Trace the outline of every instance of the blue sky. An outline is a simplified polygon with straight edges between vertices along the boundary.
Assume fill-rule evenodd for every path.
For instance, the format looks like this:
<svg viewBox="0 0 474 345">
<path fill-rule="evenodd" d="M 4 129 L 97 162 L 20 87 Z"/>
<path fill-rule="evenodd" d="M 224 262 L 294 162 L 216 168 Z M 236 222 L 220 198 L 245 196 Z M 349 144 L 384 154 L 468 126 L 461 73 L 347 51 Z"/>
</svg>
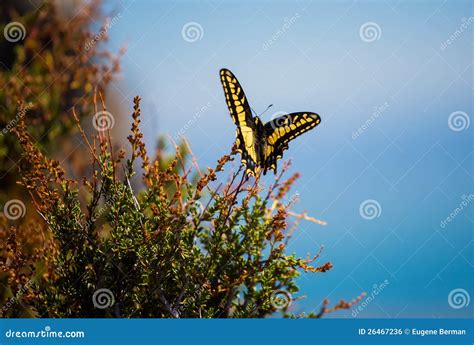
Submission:
<svg viewBox="0 0 474 345">
<path fill-rule="evenodd" d="M 120 17 L 109 30 L 110 40 L 107 44 L 113 51 L 126 44 L 122 76 L 112 87 L 121 108 L 130 107 L 133 96 L 139 94 L 143 100 L 143 126 L 148 145 L 153 145 L 160 134 L 176 135 L 180 130 L 188 138 L 201 166 L 212 165 L 223 154 L 228 153 L 234 139 L 235 128 L 228 114 L 218 75 L 219 68 L 228 67 L 238 77 L 254 110 L 258 113 L 273 105 L 261 118 L 266 122 L 277 112 L 314 111 L 321 115 L 322 124 L 314 130 L 292 142 L 284 158 L 293 160 L 292 170 L 303 174 L 293 191 L 298 192 L 300 201 L 294 208 L 329 222 L 325 227 L 303 222 L 288 249 L 302 255 L 315 252 L 324 244 L 323 260 L 333 262 L 335 268 L 326 274 L 307 275 L 299 281 L 301 290 L 307 297 L 292 305 L 295 312 L 316 310 L 325 296 L 333 302 L 354 297 L 363 291 L 374 298 L 366 301 L 356 317 L 467 317 L 473 315 L 473 302 L 459 308 L 450 296 L 473 297 L 474 257 L 473 228 L 473 126 L 469 124 L 473 113 L 473 12 L 471 1 L 386 1 L 377 2 L 324 1 L 204 1 L 199 3 L 188 1 L 123 1 L 121 5 L 110 3 L 105 6 L 111 17 L 120 12 Z M 336 313 L 332 317 L 353 317 L 353 311 Z"/>
</svg>

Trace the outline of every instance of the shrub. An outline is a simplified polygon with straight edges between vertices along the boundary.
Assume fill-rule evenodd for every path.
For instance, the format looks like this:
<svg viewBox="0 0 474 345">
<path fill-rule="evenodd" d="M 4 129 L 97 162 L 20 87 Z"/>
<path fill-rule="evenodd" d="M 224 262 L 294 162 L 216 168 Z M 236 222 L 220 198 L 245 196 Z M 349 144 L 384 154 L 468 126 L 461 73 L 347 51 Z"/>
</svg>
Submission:
<svg viewBox="0 0 474 345">
<path fill-rule="evenodd" d="M 38 9 L 34 9 L 34 4 L 27 1 L 4 1 L 0 7 L 0 82 L 2 86 L 0 91 L 0 203 L 2 212 L 10 205 L 14 219 L 22 217 L 21 227 L 11 227 L 11 220 L 4 216 L 0 218 L 0 259 L 7 274 L 0 271 L 0 302 L 3 308 L 18 316 L 32 315 L 27 303 L 33 296 L 24 290 L 35 265 L 42 265 L 40 257 L 49 230 L 29 210 L 33 209 L 25 199 L 25 189 L 19 188 L 16 182 L 20 179 L 18 171 L 22 154 L 21 146 L 12 131 L 22 121 L 37 146 L 56 156 L 65 146 L 72 145 L 71 134 L 78 129 L 71 114 L 71 107 L 75 107 L 85 114 L 90 114 L 94 109 L 90 97 L 96 88 L 105 88 L 119 70 L 118 57 L 100 48 L 100 42 L 90 43 L 94 36 L 89 27 L 93 19 L 101 17 L 98 0 L 81 5 L 82 10 L 73 17 L 68 17 L 63 13 L 59 13 L 56 6 L 47 1 Z M 67 163 L 73 163 L 79 173 L 88 168 L 68 157 Z M 107 40 L 106 35 L 101 35 L 101 40 Z"/>
<path fill-rule="evenodd" d="M 109 133 L 101 132 L 91 140 L 81 131 L 90 153 L 93 176 L 80 182 L 69 180 L 59 163 L 45 157 L 33 142 L 22 120 L 14 131 L 24 152 L 21 183 L 28 189 L 35 206 L 44 223 L 44 247 L 28 258 L 23 254 L 17 236 L 24 226 L 12 227 L 7 245 L 2 249 L 6 258 L 1 266 L 9 275 L 10 282 L 23 292 L 19 299 L 30 308 L 31 314 L 38 317 L 213 317 L 263 317 L 279 311 L 290 317 L 298 317 L 289 313 L 289 305 L 299 291 L 295 280 L 302 272 L 321 274 L 332 268 L 331 263 L 315 264 L 320 255 L 305 259 L 286 253 L 285 249 L 299 221 L 305 218 L 318 224 L 325 224 L 306 215 L 290 214 L 291 205 L 283 202 L 298 174 L 283 180 L 286 166 L 267 189 L 259 178 L 247 179 L 241 170 L 232 168 L 235 152 L 220 158 L 214 168 L 201 172 L 187 144 L 176 146 L 171 159 L 160 146 L 153 158 L 149 157 L 140 132 L 140 100 L 137 96 L 134 100 L 133 122 L 129 142 L 131 146 L 130 154 L 112 147 Z M 326 300 L 319 313 L 311 313 L 309 317 L 319 317 L 328 312 L 351 306 L 354 302 L 341 301 L 329 310 Z M 137 170 L 141 171 L 143 187 L 139 193 L 133 189 L 138 176 Z M 18 312 L 14 306 L 4 311 L 4 315 L 16 316 Z M 289 217 L 295 217 L 290 228 Z"/>
<path fill-rule="evenodd" d="M 94 35 L 90 30 L 91 19 L 100 14 L 98 1 L 93 1 L 72 18 L 67 18 L 58 12 L 55 6 L 49 2 L 45 2 L 38 10 L 30 11 L 20 15 L 12 9 L 0 23 L 0 47 L 2 60 L 0 62 L 0 142 L 0 176 L 5 187 L 14 185 L 17 178 L 17 163 L 21 155 L 20 148 L 11 131 L 22 118 L 36 141 L 48 151 L 58 148 L 58 140 L 75 128 L 75 123 L 70 114 L 71 106 L 80 109 L 81 113 L 88 114 L 92 111 L 90 98 L 95 88 L 104 89 L 119 70 L 118 58 L 107 51 L 100 49 L 100 44 L 89 45 Z M 0 203 L 7 201 L 5 193 L 0 193 Z M 13 39 L 7 40 L 8 32 Z M 7 25 L 14 25 L 9 31 Z"/>
<path fill-rule="evenodd" d="M 72 19 L 64 19 L 49 2 L 38 10 L 20 15 L 14 12 L 8 13 L 8 22 L 21 22 L 26 30 L 24 40 L 19 42 L 0 41 L 1 54 L 0 81 L 4 87 L 0 91 L 0 174 L 1 178 L 0 203 L 4 206 L 15 197 L 21 198 L 10 215 L 5 210 L 0 216 L 0 315 L 6 317 L 264 317 L 280 311 L 287 317 L 299 317 L 291 313 L 290 302 L 298 297 L 297 277 L 302 273 L 323 273 L 332 268 L 331 262 L 318 264 L 320 251 L 308 260 L 286 252 L 286 247 L 301 220 L 325 224 L 304 214 L 296 214 L 291 211 L 292 202 L 284 202 L 298 174 L 285 178 L 285 168 L 267 188 L 259 178 L 246 179 L 241 169 L 234 167 L 235 151 L 219 159 L 215 167 L 202 173 L 186 141 L 176 146 L 171 154 L 162 139 L 151 159 L 148 155 L 139 127 L 140 119 L 139 98 L 135 98 L 129 152 L 114 147 L 109 133 L 105 131 L 89 139 L 79 124 L 81 118 L 98 112 L 95 90 L 105 88 L 119 68 L 117 57 L 99 49 L 98 40 L 108 39 L 105 25 L 95 37 L 88 27 L 98 12 L 99 2 L 93 1 Z M 71 135 L 78 127 L 88 150 L 81 156 L 90 157 L 90 164 L 67 164 L 67 171 L 59 162 L 43 155 L 55 156 L 60 143 L 72 142 Z M 307 316 L 320 317 L 326 313 L 351 306 L 357 299 L 350 302 L 341 301 L 331 308 L 325 300 L 319 312 Z M 79 182 L 74 176 L 89 175 Z"/>
</svg>

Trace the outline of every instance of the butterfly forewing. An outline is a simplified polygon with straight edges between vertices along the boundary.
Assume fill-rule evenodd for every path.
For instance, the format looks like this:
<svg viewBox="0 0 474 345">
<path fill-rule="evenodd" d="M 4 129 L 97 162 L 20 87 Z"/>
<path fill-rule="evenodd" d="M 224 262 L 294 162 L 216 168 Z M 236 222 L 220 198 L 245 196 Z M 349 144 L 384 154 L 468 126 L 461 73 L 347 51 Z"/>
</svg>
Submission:
<svg viewBox="0 0 474 345">
<path fill-rule="evenodd" d="M 237 126 L 245 125 L 249 125 L 253 124 L 253 118 L 251 112 L 251 110 L 244 92 L 240 84 L 232 72 L 226 69 L 221 69 L 220 73 L 221 81 L 225 94 L 227 105 L 232 118 L 234 122 Z"/>
<path fill-rule="evenodd" d="M 256 168 L 260 163 L 255 145 L 257 141 L 256 134 L 256 128 L 248 101 L 242 88 L 235 76 L 228 69 L 222 69 L 220 72 L 221 81 L 224 91 L 228 108 L 231 116 L 234 122 L 237 126 L 236 139 L 237 150 L 242 154 L 242 161 L 247 167 L 247 172 L 255 173 Z"/>
</svg>

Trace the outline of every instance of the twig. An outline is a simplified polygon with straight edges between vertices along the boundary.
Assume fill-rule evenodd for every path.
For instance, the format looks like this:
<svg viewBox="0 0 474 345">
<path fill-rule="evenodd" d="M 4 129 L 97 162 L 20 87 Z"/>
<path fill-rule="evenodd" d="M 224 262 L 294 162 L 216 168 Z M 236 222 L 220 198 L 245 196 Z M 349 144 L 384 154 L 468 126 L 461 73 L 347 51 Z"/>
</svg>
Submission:
<svg viewBox="0 0 474 345">
<path fill-rule="evenodd" d="M 201 179 L 203 176 L 203 174 L 201 172 L 199 167 L 197 163 L 197 160 L 186 138 L 183 137 L 183 141 L 190 154 L 192 158 L 192 162 L 194 166 L 195 166 L 198 173 Z"/>
<path fill-rule="evenodd" d="M 171 314 L 173 318 L 178 318 L 180 317 L 179 312 L 172 307 L 166 298 L 164 294 L 161 289 L 158 289 L 158 292 L 160 300 L 164 305 L 167 311 Z"/>
<path fill-rule="evenodd" d="M 76 113 L 75 108 L 72 108 L 72 112 L 77 124 L 81 135 L 88 146 L 91 153 L 96 161 L 99 161 L 98 157 L 96 155 L 95 151 L 91 145 L 81 125 L 80 126 L 80 122 L 79 118 Z"/>
<path fill-rule="evenodd" d="M 327 225 L 327 222 L 320 220 L 310 216 L 308 216 L 306 212 L 301 214 L 296 213 L 291 211 L 288 211 L 288 214 L 296 217 L 300 219 L 303 219 L 321 225 Z"/>
</svg>

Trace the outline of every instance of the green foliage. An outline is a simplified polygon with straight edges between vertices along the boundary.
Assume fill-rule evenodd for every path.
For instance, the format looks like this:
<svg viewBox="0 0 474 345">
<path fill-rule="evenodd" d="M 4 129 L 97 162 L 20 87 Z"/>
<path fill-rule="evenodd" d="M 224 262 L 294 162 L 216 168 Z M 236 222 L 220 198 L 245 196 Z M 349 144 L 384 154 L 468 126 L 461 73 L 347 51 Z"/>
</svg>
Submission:
<svg viewBox="0 0 474 345">
<path fill-rule="evenodd" d="M 280 311 L 285 313 L 298 292 L 295 280 L 302 272 L 323 273 L 333 266 L 328 262 L 319 267 L 311 265 L 320 255 L 306 260 L 284 251 L 294 229 L 288 227 L 289 207 L 282 202 L 298 175 L 282 181 L 283 171 L 268 188 L 261 187 L 259 178 L 248 180 L 239 169 L 232 172 L 234 153 L 220 158 L 215 168 L 201 174 L 197 165 L 188 164 L 190 152 L 186 145 L 177 148 L 173 159 L 162 159 L 165 155 L 159 149 L 154 159 L 149 159 L 139 128 L 140 118 L 139 97 L 134 106 L 132 132 L 128 139 L 131 145 L 131 153 L 127 156 L 123 150 L 115 152 L 110 145 L 110 137 L 101 132 L 91 143 L 82 130 L 83 138 L 89 148 L 94 174 L 80 183 L 67 179 L 58 163 L 44 157 L 31 140 L 23 122 L 18 125 L 15 132 L 23 148 L 27 165 L 22 167 L 23 184 L 29 191 L 39 214 L 43 217 L 49 233 L 48 244 L 39 256 L 44 264 L 32 268 L 30 275 L 33 282 L 28 290 L 32 294 L 27 301 L 37 317 L 264 317 Z M 135 166 L 141 161 L 143 189 L 139 192 L 132 190 L 138 176 Z M 352 303 L 340 302 L 334 309 L 350 307 Z M 294 225 L 302 218 L 313 219 L 300 214 Z M 309 316 L 321 316 L 327 309 L 319 313 Z"/>
<path fill-rule="evenodd" d="M 140 119 L 139 97 L 135 99 L 129 154 L 115 148 L 108 133 L 102 132 L 91 140 L 78 125 L 88 151 L 83 155 L 91 158 L 86 167 L 72 164 L 67 172 L 55 161 L 44 156 L 43 152 L 59 147 L 58 139 L 66 140 L 81 118 L 97 113 L 98 103 L 89 101 L 95 89 L 105 87 L 118 69 L 117 59 L 90 43 L 93 36 L 87 29 L 91 16 L 97 13 L 98 2 L 93 2 L 71 20 L 63 19 L 48 2 L 37 11 L 21 16 L 11 13 L 11 20 L 23 23 L 26 29 L 25 40 L 15 43 L 0 41 L 0 46 L 9 50 L 11 64 L 1 66 L 0 81 L 4 86 L 0 92 L 0 173 L 3 177 L 0 201 L 12 198 L 12 190 L 19 178 L 24 188 L 15 195 L 30 194 L 31 205 L 25 219 L 9 218 L 0 213 L 0 316 L 7 317 L 264 317 L 279 311 L 292 318 L 290 302 L 300 297 L 296 279 L 301 273 L 323 273 L 333 266 L 329 263 L 313 266 L 320 255 L 305 259 L 286 253 L 286 246 L 301 220 L 324 224 L 310 217 L 291 213 L 291 203 L 283 202 L 297 175 L 283 181 L 284 170 L 269 186 L 265 187 L 259 177 L 247 180 L 240 170 L 235 151 L 219 159 L 215 168 L 201 172 L 186 142 L 177 147 L 174 154 L 168 154 L 161 140 L 153 158 L 148 156 L 139 127 Z M 329 310 L 325 300 L 319 312 L 307 316 L 319 317 L 328 312 L 351 306 L 354 302 L 341 301 Z M 66 176 L 80 176 L 83 171 L 92 172 L 80 182 Z M 21 172 L 18 177 L 17 161 Z"/>
</svg>

